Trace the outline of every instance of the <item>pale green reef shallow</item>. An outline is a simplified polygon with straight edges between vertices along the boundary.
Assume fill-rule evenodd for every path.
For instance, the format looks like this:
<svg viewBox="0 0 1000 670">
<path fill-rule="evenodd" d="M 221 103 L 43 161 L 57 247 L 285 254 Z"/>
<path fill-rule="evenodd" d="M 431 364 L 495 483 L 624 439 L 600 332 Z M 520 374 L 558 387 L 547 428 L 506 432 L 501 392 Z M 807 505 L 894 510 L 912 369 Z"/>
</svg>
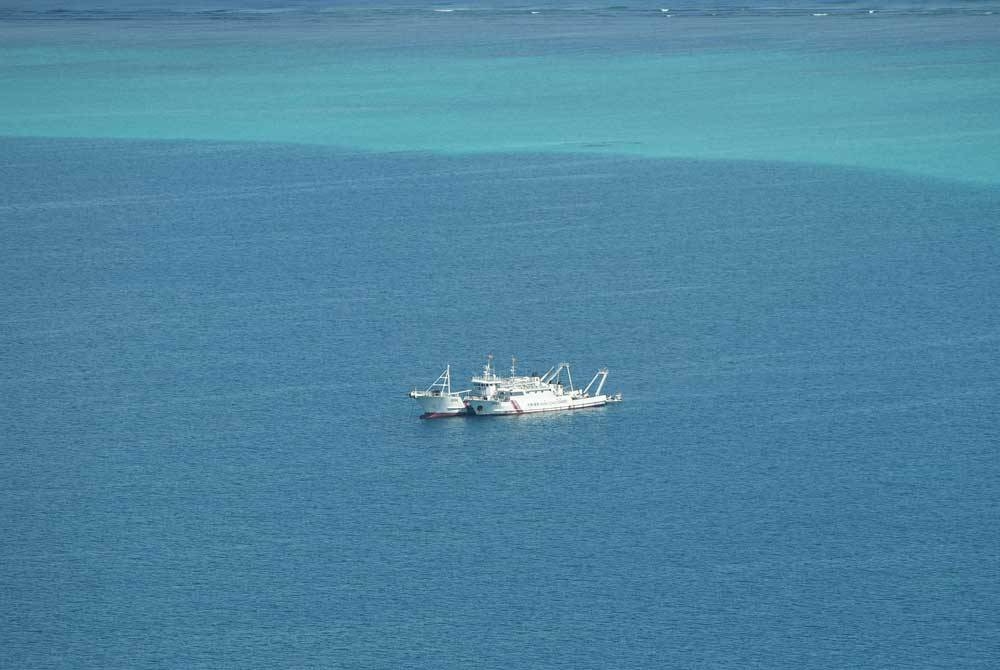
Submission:
<svg viewBox="0 0 1000 670">
<path fill-rule="evenodd" d="M 513 27 L 488 47 L 420 42 L 395 49 L 367 49 L 358 27 L 340 27 L 324 41 L 322 31 L 283 39 L 260 28 L 189 37 L 184 26 L 166 26 L 155 39 L 109 39 L 116 26 L 103 25 L 72 40 L 32 27 L 0 45 L 0 135 L 15 136 L 168 139 L 319 144 L 369 151 L 622 153 L 650 157 L 801 162 L 885 170 L 985 184 L 1000 184 L 1000 40 L 938 41 L 913 27 L 875 31 L 850 48 L 824 48 L 828 36 L 801 34 L 804 19 L 785 19 L 789 24 L 772 30 L 796 35 L 794 40 L 749 40 L 743 32 L 730 45 L 716 27 L 712 43 L 669 49 L 650 39 L 623 49 L 595 45 L 519 48 Z M 857 21 L 841 31 L 871 31 Z M 489 26 L 476 25 L 481 36 Z"/>
</svg>

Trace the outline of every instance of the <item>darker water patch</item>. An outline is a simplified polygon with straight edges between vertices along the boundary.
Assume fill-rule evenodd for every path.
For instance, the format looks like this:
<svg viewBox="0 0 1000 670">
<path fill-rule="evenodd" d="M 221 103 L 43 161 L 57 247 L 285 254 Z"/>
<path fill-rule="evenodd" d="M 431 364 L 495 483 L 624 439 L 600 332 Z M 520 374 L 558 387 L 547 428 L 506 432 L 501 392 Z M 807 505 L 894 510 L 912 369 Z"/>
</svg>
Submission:
<svg viewBox="0 0 1000 670">
<path fill-rule="evenodd" d="M 644 159 L 583 154 L 455 156 L 351 153 L 312 147 L 140 141 L 0 139 L 0 383 L 5 398 L 0 427 L 7 458 L 0 480 L 5 652 L 17 667 L 45 667 L 66 658 L 90 668 L 127 657 L 130 666 L 328 666 L 342 663 L 416 667 L 641 666 L 653 658 L 667 666 L 768 667 L 906 665 L 976 666 L 988 661 L 1000 596 L 994 576 L 999 363 L 998 189 L 821 166 Z M 424 422 L 406 393 L 452 363 L 455 380 L 471 376 L 488 352 L 517 356 L 527 370 L 569 359 L 581 379 L 603 364 L 626 402 L 606 409 L 516 420 Z"/>
</svg>

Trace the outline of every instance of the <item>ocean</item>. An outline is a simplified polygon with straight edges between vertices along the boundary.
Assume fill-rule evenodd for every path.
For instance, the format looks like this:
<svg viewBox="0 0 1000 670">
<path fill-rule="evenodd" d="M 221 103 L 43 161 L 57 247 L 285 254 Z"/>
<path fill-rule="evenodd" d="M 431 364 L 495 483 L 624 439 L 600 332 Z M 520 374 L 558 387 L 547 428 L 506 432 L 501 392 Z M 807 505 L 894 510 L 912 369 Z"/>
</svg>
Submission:
<svg viewBox="0 0 1000 670">
<path fill-rule="evenodd" d="M 229 2 L 0 2 L 0 601 L 0 667 L 21 668 L 661 668 L 995 668 L 1000 661 L 1000 362 L 1000 39 L 1000 3 L 669 3 L 594 4 Z M 512 417 L 423 421 L 407 390 L 426 386 L 450 363 L 458 388 L 494 353 L 500 369 L 515 355 L 523 372 L 570 360 L 578 383 L 604 365 L 625 402 L 596 410 Z"/>
</svg>

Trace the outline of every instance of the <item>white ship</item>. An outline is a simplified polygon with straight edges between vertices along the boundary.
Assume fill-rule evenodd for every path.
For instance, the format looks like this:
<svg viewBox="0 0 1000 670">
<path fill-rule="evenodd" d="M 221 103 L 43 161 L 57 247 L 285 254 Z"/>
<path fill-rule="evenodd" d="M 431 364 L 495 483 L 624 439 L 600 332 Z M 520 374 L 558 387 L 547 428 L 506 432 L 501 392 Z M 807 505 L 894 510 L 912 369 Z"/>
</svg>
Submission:
<svg viewBox="0 0 1000 670">
<path fill-rule="evenodd" d="M 569 363 L 551 367 L 544 375 L 533 374 L 525 376 L 517 376 L 516 358 L 512 359 L 509 378 L 497 375 L 493 366 L 493 356 L 489 355 L 481 374 L 472 378 L 473 390 L 451 391 L 450 366 L 424 391 L 412 390 L 408 395 L 418 401 L 424 412 L 420 418 L 437 418 L 467 415 L 489 416 L 508 415 L 598 407 L 623 400 L 621 393 L 602 394 L 608 375 L 607 368 L 600 368 L 584 389 L 574 389 Z"/>
<path fill-rule="evenodd" d="M 471 392 L 468 390 L 455 392 L 451 391 L 450 366 L 449 364 L 443 373 L 426 390 L 420 391 L 415 389 L 411 391 L 408 396 L 415 399 L 424 411 L 420 418 L 440 418 L 464 415 L 469 412 L 463 397 Z"/>
<path fill-rule="evenodd" d="M 509 378 L 496 375 L 490 355 L 482 373 L 472 379 L 473 386 L 472 393 L 464 400 L 471 413 L 480 416 L 508 415 L 598 407 L 621 400 L 621 394 L 609 396 L 602 393 L 608 374 L 607 368 L 599 369 L 585 389 L 574 389 L 569 363 L 563 363 L 552 367 L 543 375 L 517 376 L 516 359 L 512 359 Z"/>
</svg>

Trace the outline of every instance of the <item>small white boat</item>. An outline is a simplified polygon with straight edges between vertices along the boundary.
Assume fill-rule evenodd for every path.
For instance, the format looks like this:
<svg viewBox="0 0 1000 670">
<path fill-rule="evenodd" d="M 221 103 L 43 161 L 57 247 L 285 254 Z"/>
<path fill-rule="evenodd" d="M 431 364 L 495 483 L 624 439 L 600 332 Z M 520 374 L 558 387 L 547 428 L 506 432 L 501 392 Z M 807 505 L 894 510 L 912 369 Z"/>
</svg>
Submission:
<svg viewBox="0 0 1000 670">
<path fill-rule="evenodd" d="M 455 392 L 451 391 L 450 366 L 449 364 L 443 373 L 426 389 L 422 391 L 415 389 L 409 392 L 409 397 L 415 399 L 424 411 L 420 418 L 425 419 L 451 417 L 464 415 L 469 412 L 462 396 L 469 394 L 469 390 Z"/>
</svg>

